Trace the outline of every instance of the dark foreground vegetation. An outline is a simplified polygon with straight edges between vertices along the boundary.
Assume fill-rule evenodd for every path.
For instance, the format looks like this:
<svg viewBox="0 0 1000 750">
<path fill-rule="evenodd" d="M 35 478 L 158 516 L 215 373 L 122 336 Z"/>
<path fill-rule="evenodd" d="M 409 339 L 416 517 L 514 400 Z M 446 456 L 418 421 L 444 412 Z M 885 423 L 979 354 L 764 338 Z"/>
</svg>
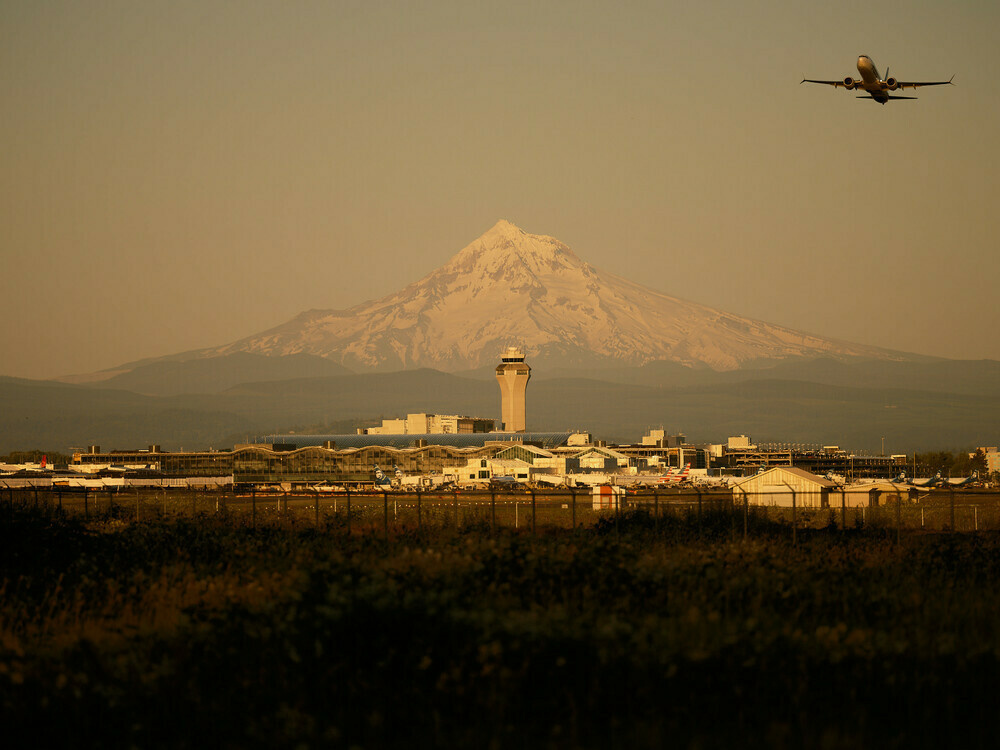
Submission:
<svg viewBox="0 0 1000 750">
<path fill-rule="evenodd" d="M 385 542 L 379 533 L 346 535 L 341 525 L 246 527 L 212 518 L 133 524 L 113 519 L 52 518 L 24 507 L 1 521 L 0 695 L 5 746 L 194 747 L 993 747 L 1000 730 L 1000 534 L 888 534 L 876 529 L 849 531 L 803 530 L 793 546 L 786 526 L 776 522 L 747 542 L 735 534 L 729 513 L 702 519 L 675 517 L 654 524 L 647 515 L 633 514 L 589 529 L 490 533 L 488 525 L 401 533 Z"/>
</svg>

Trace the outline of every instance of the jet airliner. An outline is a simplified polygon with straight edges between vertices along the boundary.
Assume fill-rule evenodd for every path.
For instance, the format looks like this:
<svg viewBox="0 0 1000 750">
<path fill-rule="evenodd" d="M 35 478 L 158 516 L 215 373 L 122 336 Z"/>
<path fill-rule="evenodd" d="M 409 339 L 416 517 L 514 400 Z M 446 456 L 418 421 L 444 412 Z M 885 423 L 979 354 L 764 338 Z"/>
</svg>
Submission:
<svg viewBox="0 0 1000 750">
<path fill-rule="evenodd" d="M 861 77 L 860 81 L 849 76 L 841 80 L 831 81 L 825 80 L 803 79 L 800 83 L 808 82 L 824 84 L 854 90 L 866 92 L 867 96 L 858 96 L 863 99 L 870 98 L 884 105 L 888 100 L 907 99 L 916 99 L 917 97 L 891 95 L 887 92 L 911 88 L 951 84 L 953 77 L 947 81 L 923 82 L 901 81 L 888 76 L 888 68 L 884 80 L 880 75 L 871 58 L 866 55 L 860 55 L 856 64 Z"/>
</svg>

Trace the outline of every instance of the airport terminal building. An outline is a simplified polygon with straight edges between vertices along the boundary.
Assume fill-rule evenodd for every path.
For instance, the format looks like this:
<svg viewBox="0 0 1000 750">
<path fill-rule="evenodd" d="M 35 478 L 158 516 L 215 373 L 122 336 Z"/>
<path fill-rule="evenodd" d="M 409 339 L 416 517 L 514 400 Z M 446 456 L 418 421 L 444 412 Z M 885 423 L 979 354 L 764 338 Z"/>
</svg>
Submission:
<svg viewBox="0 0 1000 750">
<path fill-rule="evenodd" d="M 104 469 L 156 471 L 166 476 L 195 477 L 232 475 L 235 483 L 277 483 L 310 484 L 325 482 L 350 485 L 373 483 L 376 464 L 385 470 L 398 466 L 404 474 L 444 474 L 446 469 L 466 466 L 470 460 L 492 458 L 501 451 L 514 445 L 532 445 L 549 449 L 567 445 L 573 432 L 551 433 L 483 433 L 372 435 L 269 435 L 227 451 L 167 452 L 154 445 L 144 450 L 102 452 L 97 445 L 85 453 L 74 454 L 74 465 L 93 471 Z"/>
</svg>

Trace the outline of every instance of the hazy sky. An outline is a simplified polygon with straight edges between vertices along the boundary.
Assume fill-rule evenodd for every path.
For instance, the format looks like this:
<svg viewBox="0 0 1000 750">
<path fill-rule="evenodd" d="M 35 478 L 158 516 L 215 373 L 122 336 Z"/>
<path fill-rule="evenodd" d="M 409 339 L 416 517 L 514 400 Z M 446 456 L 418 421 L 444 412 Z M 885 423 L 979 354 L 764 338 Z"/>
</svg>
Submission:
<svg viewBox="0 0 1000 750">
<path fill-rule="evenodd" d="M 1000 359 L 1000 44 L 1000 4 L 993 0 L 957 2 L 551 2 L 186 2 L 0 0 L 0 279 L 0 374 L 43 377 L 107 368 L 127 361 L 225 343 L 279 324 L 305 309 L 346 307 L 391 292 L 433 270 L 503 217 L 531 232 L 556 236 L 591 263 L 662 291 L 743 315 L 852 341 L 948 357 Z M 956 85 L 917 90 L 919 100 L 879 104 L 800 79 L 854 77 L 859 52 L 901 80 L 955 79 Z"/>
</svg>

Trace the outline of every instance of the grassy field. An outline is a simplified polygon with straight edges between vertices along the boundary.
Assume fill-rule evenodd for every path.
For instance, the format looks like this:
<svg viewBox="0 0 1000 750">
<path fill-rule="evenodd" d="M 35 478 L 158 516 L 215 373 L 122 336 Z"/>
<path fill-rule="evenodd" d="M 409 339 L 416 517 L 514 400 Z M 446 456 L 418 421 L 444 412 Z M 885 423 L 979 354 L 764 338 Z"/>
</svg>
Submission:
<svg viewBox="0 0 1000 750">
<path fill-rule="evenodd" d="M 221 747 L 855 747 L 994 746 L 1000 723 L 995 707 L 1000 681 L 1000 534 L 906 534 L 898 544 L 890 530 L 802 528 L 793 547 L 786 523 L 755 518 L 754 535 L 744 542 L 729 513 L 682 514 L 658 518 L 634 512 L 581 529 L 491 530 L 487 521 L 392 530 L 387 543 L 377 522 L 346 535 L 342 518 L 249 526 L 215 515 L 131 523 L 116 517 L 82 519 L 17 507 L 0 522 L 2 609 L 0 613 L 0 699 L 7 746 Z"/>
</svg>

